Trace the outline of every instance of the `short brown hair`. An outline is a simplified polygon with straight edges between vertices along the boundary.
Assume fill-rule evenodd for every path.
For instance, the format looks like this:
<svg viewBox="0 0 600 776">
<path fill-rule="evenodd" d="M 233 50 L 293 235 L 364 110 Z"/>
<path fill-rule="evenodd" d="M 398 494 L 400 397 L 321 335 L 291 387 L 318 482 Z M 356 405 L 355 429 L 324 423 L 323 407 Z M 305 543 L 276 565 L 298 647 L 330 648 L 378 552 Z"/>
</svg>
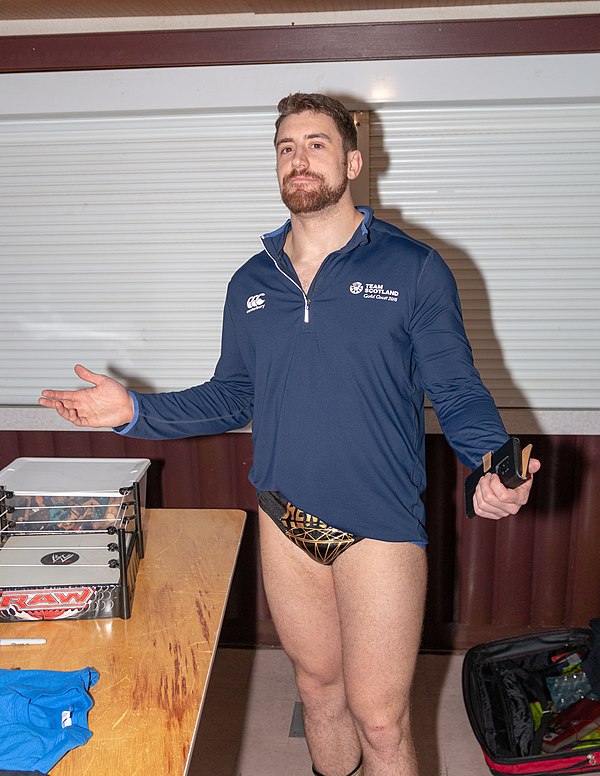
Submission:
<svg viewBox="0 0 600 776">
<path fill-rule="evenodd" d="M 309 111 L 326 114 L 332 118 L 342 138 L 344 153 L 357 149 L 357 131 L 352 115 L 339 100 L 319 93 L 295 93 L 282 98 L 279 102 L 277 108 L 279 115 L 275 124 L 275 142 L 281 121 L 289 115 Z"/>
</svg>

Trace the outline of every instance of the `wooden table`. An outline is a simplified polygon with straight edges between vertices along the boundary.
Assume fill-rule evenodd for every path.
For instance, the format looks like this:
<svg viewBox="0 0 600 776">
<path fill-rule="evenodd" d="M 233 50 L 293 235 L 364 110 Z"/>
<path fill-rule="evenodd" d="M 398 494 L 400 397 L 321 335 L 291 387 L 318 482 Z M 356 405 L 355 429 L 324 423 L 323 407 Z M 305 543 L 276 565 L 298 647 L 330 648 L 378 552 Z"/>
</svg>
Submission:
<svg viewBox="0 0 600 776">
<path fill-rule="evenodd" d="M 156 776 L 180 776 L 187 773 L 191 751 L 200 715 L 245 521 L 245 513 L 233 510 L 148 510 L 145 533 L 146 553 L 139 568 L 131 618 L 0 624 L 0 638 L 47 638 L 45 646 L 0 647 L 0 668 L 75 670 L 91 665 L 101 676 L 90 692 L 95 703 L 88 717 L 93 736 L 86 745 L 70 752 L 52 769 L 52 776 L 97 776 L 109 774 Z"/>
</svg>

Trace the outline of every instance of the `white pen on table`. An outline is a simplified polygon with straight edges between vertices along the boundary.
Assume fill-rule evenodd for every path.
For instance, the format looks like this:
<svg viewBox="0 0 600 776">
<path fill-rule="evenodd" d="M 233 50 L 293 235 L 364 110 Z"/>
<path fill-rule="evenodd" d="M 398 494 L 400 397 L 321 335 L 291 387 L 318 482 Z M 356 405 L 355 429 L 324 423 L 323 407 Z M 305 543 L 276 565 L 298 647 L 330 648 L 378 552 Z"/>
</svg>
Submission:
<svg viewBox="0 0 600 776">
<path fill-rule="evenodd" d="M 31 645 L 42 645 L 46 643 L 46 639 L 42 638 L 0 638 L 0 646 L 8 646 Z"/>
</svg>

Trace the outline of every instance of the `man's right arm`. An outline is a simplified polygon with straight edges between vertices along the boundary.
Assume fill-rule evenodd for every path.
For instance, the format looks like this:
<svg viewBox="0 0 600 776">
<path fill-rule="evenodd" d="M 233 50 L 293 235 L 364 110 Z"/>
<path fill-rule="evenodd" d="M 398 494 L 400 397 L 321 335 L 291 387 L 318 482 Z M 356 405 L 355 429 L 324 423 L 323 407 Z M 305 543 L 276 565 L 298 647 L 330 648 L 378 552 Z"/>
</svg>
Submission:
<svg viewBox="0 0 600 776">
<path fill-rule="evenodd" d="M 114 429 L 119 434 L 146 439 L 178 438 L 216 434 L 245 427 L 252 420 L 253 402 L 253 386 L 246 373 L 232 371 L 228 356 L 222 355 L 213 378 L 206 383 L 180 391 L 149 394 L 130 393 L 134 403 L 134 416 L 130 422 Z"/>
<path fill-rule="evenodd" d="M 92 372 L 79 365 L 74 368 L 79 377 L 93 384 L 93 387 L 74 391 L 43 391 L 39 402 L 42 406 L 54 408 L 63 417 L 78 426 L 101 427 L 113 427 L 118 433 L 138 438 L 152 439 L 175 438 L 213 434 L 244 427 L 252 419 L 253 403 L 253 385 L 239 350 L 229 310 L 225 309 L 221 355 L 213 378 L 204 384 L 180 391 L 151 394 L 128 392 L 121 384 L 109 377 Z"/>
</svg>

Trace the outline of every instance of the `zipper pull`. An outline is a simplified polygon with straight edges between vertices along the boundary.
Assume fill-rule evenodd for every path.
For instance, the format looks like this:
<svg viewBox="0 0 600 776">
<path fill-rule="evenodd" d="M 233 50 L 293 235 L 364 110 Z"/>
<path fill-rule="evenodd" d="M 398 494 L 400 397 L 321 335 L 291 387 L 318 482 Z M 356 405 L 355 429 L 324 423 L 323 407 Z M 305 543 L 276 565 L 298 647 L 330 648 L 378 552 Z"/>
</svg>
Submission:
<svg viewBox="0 0 600 776">
<path fill-rule="evenodd" d="M 304 323 L 308 323 L 310 322 L 310 318 L 309 309 L 310 300 L 305 296 L 304 315 Z"/>
</svg>

